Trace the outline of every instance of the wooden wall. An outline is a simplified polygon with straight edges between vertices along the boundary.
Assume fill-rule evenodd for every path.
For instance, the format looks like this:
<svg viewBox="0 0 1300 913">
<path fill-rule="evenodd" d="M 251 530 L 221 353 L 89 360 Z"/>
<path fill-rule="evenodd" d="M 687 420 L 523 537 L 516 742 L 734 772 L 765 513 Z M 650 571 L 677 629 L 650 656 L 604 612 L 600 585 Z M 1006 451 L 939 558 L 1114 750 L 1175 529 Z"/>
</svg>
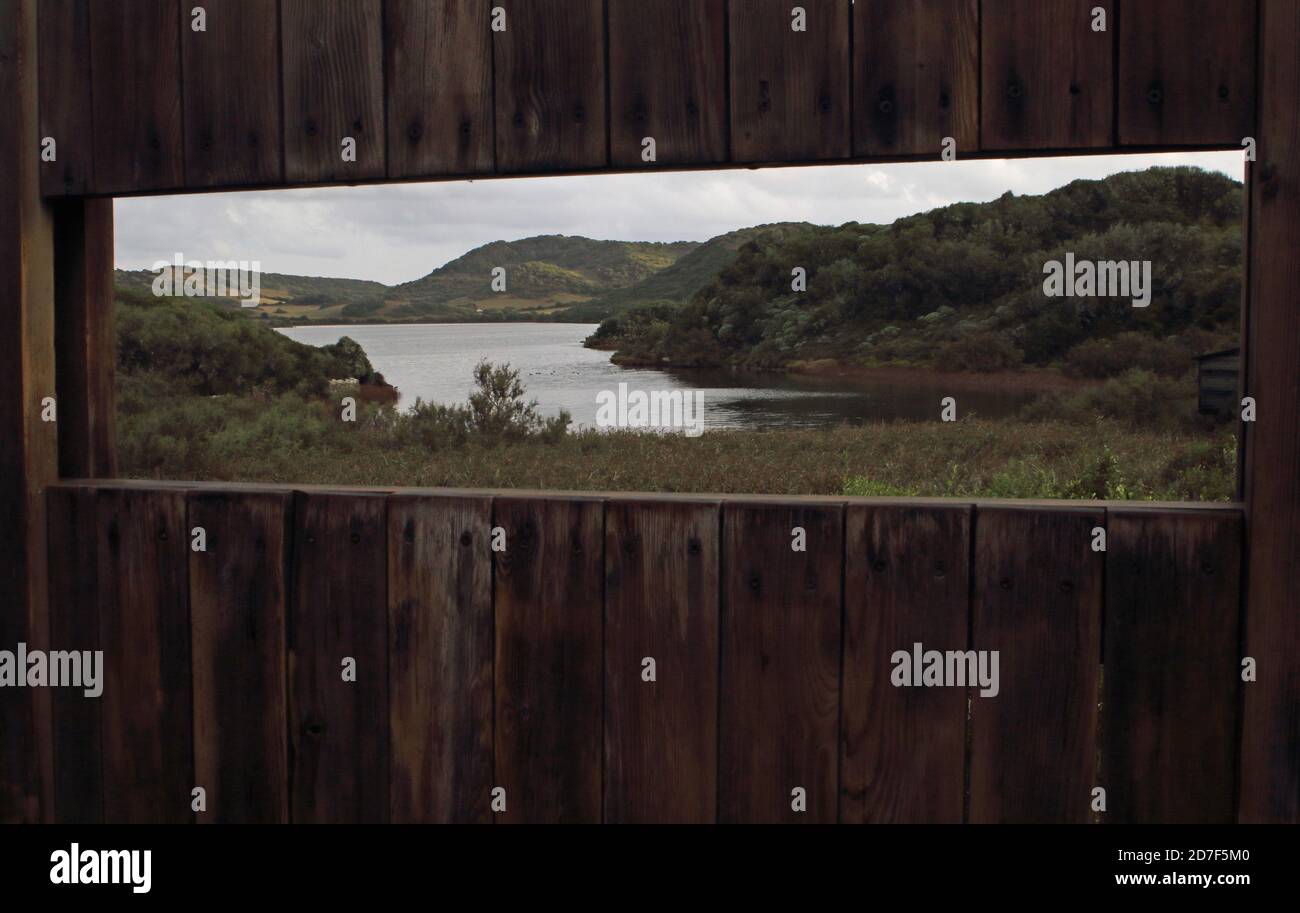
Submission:
<svg viewBox="0 0 1300 913">
<path fill-rule="evenodd" d="M 47 0 L 40 4 L 42 132 L 58 142 L 58 159 L 41 165 L 45 196 L 128 193 L 587 171 L 938 157 L 945 138 L 955 140 L 957 156 L 1155 147 L 1236 147 L 1255 130 L 1256 0 L 805 0 L 798 31 L 791 2 L 773 0 L 207 0 L 205 31 L 194 31 L 193 4 L 175 0 Z M 646 138 L 656 140 L 656 161 L 642 157 Z M 355 158 L 342 157 L 345 139 L 355 143 Z"/>
<path fill-rule="evenodd" d="M 1239 510 L 814 500 L 532 496 L 437 492 L 334 492 L 110 482 L 59 484 L 49 491 L 52 613 L 58 647 L 104 650 L 106 690 L 100 699 L 54 690 L 56 808 L 59 820 L 517 822 L 1229 822 L 1235 817 L 1242 522 Z M 984 698 L 966 688 L 894 687 L 894 650 L 999 650 L 1000 693 Z M 191 812 L 192 787 L 207 790 L 207 811 Z M 1093 813 L 1093 788 L 1107 789 L 1107 812 Z M 1108 529 L 1108 552 L 1092 550 L 1095 528 Z M 506 811 L 491 808 L 495 787 L 506 789 Z M 505 533 L 505 552 L 492 551 L 494 526 Z M 794 789 L 806 790 L 806 811 L 791 807 Z M 206 534 L 206 551 L 192 549 L 195 528 Z M 356 660 L 355 682 L 343 680 L 346 659 Z M 655 681 L 644 680 L 646 658 L 655 660 Z"/>
</svg>

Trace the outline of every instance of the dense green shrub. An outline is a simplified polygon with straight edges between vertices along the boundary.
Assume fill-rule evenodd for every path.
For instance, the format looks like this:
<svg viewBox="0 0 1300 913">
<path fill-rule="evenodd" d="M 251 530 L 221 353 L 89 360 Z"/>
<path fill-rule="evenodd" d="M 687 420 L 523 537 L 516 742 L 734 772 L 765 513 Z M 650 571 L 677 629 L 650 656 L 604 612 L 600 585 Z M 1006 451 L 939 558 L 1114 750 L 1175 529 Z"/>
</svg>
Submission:
<svg viewBox="0 0 1300 913">
<path fill-rule="evenodd" d="M 935 360 L 937 369 L 944 371 L 995 372 L 1020 368 L 1023 363 L 1023 354 L 1010 338 L 1002 334 L 987 332 L 976 332 L 945 344 L 941 347 Z"/>
</svg>

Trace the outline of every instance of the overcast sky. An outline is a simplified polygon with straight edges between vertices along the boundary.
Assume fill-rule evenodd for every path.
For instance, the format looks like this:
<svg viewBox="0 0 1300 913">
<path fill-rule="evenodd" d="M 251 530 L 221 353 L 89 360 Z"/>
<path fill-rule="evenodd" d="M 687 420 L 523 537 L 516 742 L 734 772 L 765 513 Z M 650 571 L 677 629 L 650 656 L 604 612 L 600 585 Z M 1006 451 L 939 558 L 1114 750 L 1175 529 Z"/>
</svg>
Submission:
<svg viewBox="0 0 1300 913">
<path fill-rule="evenodd" d="M 377 280 L 391 285 L 412 280 L 485 243 L 548 234 L 578 235 L 599 239 L 662 241 L 703 240 L 742 227 L 780 221 L 884 223 L 955 202 L 992 200 L 1009 190 L 1017 194 L 1040 194 L 1075 180 L 1160 165 L 1191 164 L 1244 179 L 1243 153 L 1218 152 L 816 167 L 494 180 L 120 199 L 115 204 L 117 266 L 144 270 L 181 252 L 186 259 L 259 261 L 264 272 Z"/>
</svg>

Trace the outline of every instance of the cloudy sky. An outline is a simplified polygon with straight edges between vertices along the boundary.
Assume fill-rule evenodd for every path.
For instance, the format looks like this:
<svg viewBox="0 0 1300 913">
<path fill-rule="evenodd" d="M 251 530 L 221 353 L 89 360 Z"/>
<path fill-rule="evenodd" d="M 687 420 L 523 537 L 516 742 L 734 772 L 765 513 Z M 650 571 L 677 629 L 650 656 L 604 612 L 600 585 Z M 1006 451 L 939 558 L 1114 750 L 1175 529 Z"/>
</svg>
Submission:
<svg viewBox="0 0 1300 913">
<path fill-rule="evenodd" d="M 662 241 L 703 240 L 742 227 L 778 221 L 800 221 L 836 225 L 850 221 L 881 223 L 955 202 L 992 200 L 1009 190 L 1019 194 L 1040 194 L 1079 178 L 1095 178 L 1156 165 L 1188 164 L 1221 171 L 1242 181 L 1244 169 L 1242 152 L 1218 152 L 789 168 L 681 173 L 655 173 L 290 190 L 126 199 L 116 201 L 116 255 L 119 268 L 146 269 L 181 252 L 186 259 L 259 261 L 264 272 L 365 279 L 395 284 L 416 279 L 482 244 L 543 234 L 579 235 L 599 239 Z"/>
</svg>

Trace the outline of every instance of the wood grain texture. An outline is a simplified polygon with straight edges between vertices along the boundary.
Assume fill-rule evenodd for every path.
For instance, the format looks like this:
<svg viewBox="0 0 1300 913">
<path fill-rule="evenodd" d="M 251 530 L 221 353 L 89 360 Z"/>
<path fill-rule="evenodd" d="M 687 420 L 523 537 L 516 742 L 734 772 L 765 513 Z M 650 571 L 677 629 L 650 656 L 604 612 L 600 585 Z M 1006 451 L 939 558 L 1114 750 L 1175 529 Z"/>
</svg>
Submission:
<svg viewBox="0 0 1300 913">
<path fill-rule="evenodd" d="M 99 641 L 103 652 L 102 737 L 105 820 L 110 823 L 192 823 L 191 792 L 194 787 L 190 625 L 188 604 L 185 494 L 181 491 L 134 491 L 101 489 L 96 506 L 100 542 L 97 571 L 100 592 Z"/>
<path fill-rule="evenodd" d="M 967 693 L 964 688 L 896 687 L 891 680 L 895 651 L 911 654 L 916 643 L 926 651 L 967 650 L 969 611 L 971 508 L 967 505 L 922 508 L 849 505 L 846 517 L 844 683 L 840 812 L 844 823 L 961 823 L 963 816 L 964 768 Z"/>
<path fill-rule="evenodd" d="M 1252 168 L 1249 338 L 1245 341 L 1250 395 L 1258 400 L 1258 419 L 1248 425 L 1246 470 L 1249 552 L 1246 654 L 1258 661 L 1258 681 L 1245 684 L 1240 811 L 1242 822 L 1300 823 L 1300 612 L 1296 611 L 1295 584 L 1300 563 L 1300 437 L 1296 433 L 1296 416 L 1300 414 L 1300 314 L 1295 305 L 1295 289 L 1300 281 L 1300 262 L 1293 253 L 1300 247 L 1300 54 L 1300 5 L 1279 0 L 1262 0 L 1259 158 Z"/>
<path fill-rule="evenodd" d="M 1240 519 L 1219 514 L 1168 513 L 1110 508 L 1108 512 L 1102 754 L 1102 784 L 1107 790 L 1105 822 L 1177 824 L 1232 823 L 1233 817 L 1240 673 L 1239 616 L 1242 527 Z"/>
<path fill-rule="evenodd" d="M 389 498 L 389 655 L 391 786 L 391 820 L 396 823 L 483 823 L 491 820 L 490 797 L 493 781 L 493 637 L 492 562 L 490 549 L 491 499 L 400 494 Z"/>
<path fill-rule="evenodd" d="M 0 358 L 9 368 L 8 382 L 0 396 L 0 574 L 0 643 L 12 650 L 20 641 L 33 649 L 45 649 L 48 637 L 45 502 L 44 487 L 57 477 L 57 445 L 55 424 L 41 421 L 42 399 L 54 395 L 53 243 L 50 219 L 40 200 L 36 3 L 32 0 L 0 1 L 0 173 L 0 348 Z M 40 821 L 50 816 L 49 796 L 53 775 L 50 753 L 49 689 L 0 689 L 0 823 Z"/>
<path fill-rule="evenodd" d="M 498 818 L 507 823 L 598 823 L 601 819 L 603 665 L 602 661 L 603 513 L 601 501 L 578 499 L 530 499 L 502 497 L 494 505 L 494 523 L 507 533 L 507 551 L 494 553 L 496 578 L 495 739 L 496 785 L 507 790 L 507 811 Z"/>
<path fill-rule="evenodd" d="M 492 55 L 489 0 L 446 0 L 434 4 L 428 0 L 386 0 L 384 34 L 389 177 L 490 173 L 495 166 Z"/>
<path fill-rule="evenodd" d="M 712 823 L 717 807 L 717 743 L 719 559 L 719 506 L 715 504 L 656 504 L 648 502 L 610 501 L 607 506 L 605 537 L 606 640 L 605 645 L 605 821 L 621 823 Z M 643 659 L 654 658 L 656 681 L 643 680 Z"/>
<path fill-rule="evenodd" d="M 1059 149 L 1112 145 L 1114 100 L 1115 6 L 1113 0 L 982 0 L 982 51 L 981 148 L 985 150 L 1018 149 Z M 1095 32 L 1092 28 L 1094 7 L 1106 9 L 1107 32 Z"/>
<path fill-rule="evenodd" d="M 501 172 L 596 168 L 608 164 L 604 5 L 602 0 L 502 0 L 497 5 L 507 10 L 507 30 L 492 34 L 494 58 L 497 166 Z"/>
<path fill-rule="evenodd" d="M 730 7 L 730 60 L 732 160 L 739 162 L 785 162 L 846 158 L 851 152 L 850 4 L 844 0 L 809 0 L 801 5 L 806 13 L 806 32 L 793 31 L 792 5 L 784 0 L 732 0 Z"/>
<path fill-rule="evenodd" d="M 281 0 L 281 31 L 285 165 L 286 181 L 339 181 L 383 177 L 386 166 L 383 84 L 382 11 L 380 0 Z M 356 140 L 355 162 L 343 160 L 344 138 Z"/>
<path fill-rule="evenodd" d="M 1095 785 L 1097 712 L 1104 554 L 1091 551 L 1092 530 L 1105 524 L 1102 511 L 1080 508 L 1036 509 L 1009 507 L 977 509 L 975 527 L 973 649 L 999 652 L 1000 686 L 996 697 L 971 696 L 970 822 L 977 823 L 1084 823 L 1091 818 L 1091 790 Z"/>
<path fill-rule="evenodd" d="M 630 167 L 648 166 L 642 159 L 643 138 L 655 138 L 658 166 L 720 162 L 727 160 L 728 101 L 726 89 L 727 0 L 661 0 L 650 4 L 635 0 L 609 0 L 611 151 L 612 165 Z"/>
<path fill-rule="evenodd" d="M 1254 135 L 1256 52 L 1256 0 L 1141 0 L 1122 4 L 1119 11 L 1118 142 L 1125 145 L 1204 145 L 1220 143 L 1239 146 L 1245 136 Z"/>
<path fill-rule="evenodd" d="M 39 4 L 39 28 L 40 136 L 54 138 L 57 145 L 57 161 L 41 163 L 41 190 L 47 196 L 86 194 L 93 185 L 93 150 L 90 35 L 88 0 L 43 0 Z"/>
<path fill-rule="evenodd" d="M 978 0 L 869 0 L 854 4 L 854 156 L 940 154 L 944 137 L 954 138 L 958 152 L 977 150 L 979 143 L 979 70 L 980 36 Z"/>
<path fill-rule="evenodd" d="M 287 717 L 285 650 L 286 578 L 292 498 L 289 493 L 195 493 L 188 499 L 189 573 L 193 675 L 195 783 L 207 792 L 207 809 L 196 816 L 201 823 L 283 823 L 289 820 Z M 194 529 L 204 530 L 206 551 L 193 551 Z"/>
<path fill-rule="evenodd" d="M 111 478 L 117 474 L 115 379 L 117 352 L 114 283 L 114 227 L 112 199 L 77 198 L 54 203 L 55 279 L 54 301 L 58 419 L 59 473 L 64 478 Z"/>
<path fill-rule="evenodd" d="M 839 699 L 842 610 L 843 508 L 727 503 L 723 507 L 723 551 L 724 599 L 722 619 L 719 772 L 719 821 L 727 823 L 835 823 L 838 803 Z M 806 790 L 807 811 L 793 810 L 792 790 Z M 793 550 L 795 528 L 806 533 L 806 552 Z"/>
<path fill-rule="evenodd" d="M 296 494 L 290 614 L 286 634 L 289 655 L 291 782 L 291 816 L 294 823 L 385 822 L 389 817 L 389 714 L 387 654 L 387 538 L 385 498 L 380 495 Z M 343 681 L 343 663 L 346 658 L 355 659 L 356 681 Z"/>
<path fill-rule="evenodd" d="M 89 4 L 94 142 L 93 190 L 99 194 L 180 188 L 184 185 L 180 42 L 180 4 L 175 0 L 123 0 L 113 3 L 93 2 Z"/>
<path fill-rule="evenodd" d="M 99 543 L 95 492 L 87 487 L 51 487 L 48 491 L 50 576 L 50 650 L 71 651 L 98 651 L 100 594 L 98 578 L 98 555 Z M 94 824 L 103 822 L 104 805 L 100 699 L 87 697 L 84 689 L 51 689 L 54 775 L 52 802 L 54 822 Z"/>
<path fill-rule="evenodd" d="M 195 32 L 192 12 L 196 5 L 192 0 L 177 0 L 180 6 L 183 65 L 183 94 L 186 184 L 190 188 L 271 183 L 282 180 L 282 142 L 283 120 L 280 107 L 279 6 L 260 0 L 204 0 L 206 31 Z"/>
</svg>

